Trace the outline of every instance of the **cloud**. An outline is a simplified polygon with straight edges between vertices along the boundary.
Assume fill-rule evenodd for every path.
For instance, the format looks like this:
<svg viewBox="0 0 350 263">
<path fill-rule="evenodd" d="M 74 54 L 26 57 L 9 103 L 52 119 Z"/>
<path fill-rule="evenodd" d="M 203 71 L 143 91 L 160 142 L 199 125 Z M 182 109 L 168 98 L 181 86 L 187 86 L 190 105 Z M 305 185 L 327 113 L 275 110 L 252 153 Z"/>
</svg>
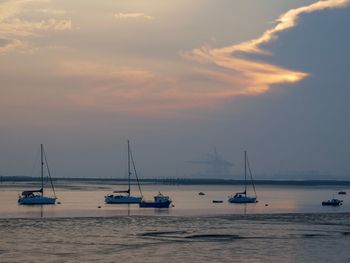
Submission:
<svg viewBox="0 0 350 263">
<path fill-rule="evenodd" d="M 227 94 L 238 95 L 236 94 L 247 95 L 257 95 L 265 92 L 269 90 L 271 85 L 298 82 L 308 76 L 308 74 L 300 71 L 288 69 L 280 66 L 257 60 L 252 59 L 245 56 L 251 54 L 270 55 L 267 51 L 263 50 L 261 46 L 277 39 L 278 33 L 296 26 L 300 15 L 326 9 L 345 7 L 350 2 L 347 0 L 327 0 L 325 1 L 319 1 L 309 5 L 290 10 L 280 16 L 277 20 L 277 24 L 272 28 L 265 31 L 260 37 L 237 44 L 221 48 L 201 47 L 190 52 L 182 52 L 182 56 L 204 63 L 212 64 L 216 66 L 216 70 L 206 71 L 202 71 L 207 75 L 217 80 L 220 80 L 229 84 L 236 88 L 236 92 L 227 92 Z M 230 75 L 233 72 L 240 75 L 238 84 L 236 77 L 233 81 Z"/>
<path fill-rule="evenodd" d="M 26 12 L 25 5 L 30 3 L 45 2 L 47 1 L 37 0 L 18 1 L 15 0 L 11 1 L 6 1 L 0 4 L 0 35 L 5 39 L 9 41 L 8 45 L 1 47 L 1 53 L 4 53 L 28 46 L 28 42 L 23 39 L 26 37 L 31 36 L 35 36 L 40 35 L 42 31 L 52 30 L 57 31 L 72 30 L 73 28 L 71 20 L 67 19 L 58 19 L 50 18 L 45 20 L 37 21 L 22 20 L 20 17 L 22 13 Z"/>
<path fill-rule="evenodd" d="M 170 68 L 168 61 L 152 59 L 148 60 L 143 57 L 138 58 L 135 67 L 135 60 L 122 58 L 112 61 L 112 57 L 107 61 L 86 58 L 86 54 L 81 55 L 77 52 L 76 59 L 63 59 L 67 53 L 57 53 L 55 57 L 47 60 L 48 64 L 57 62 L 52 66 L 56 68 L 50 74 L 50 80 L 64 87 L 62 93 L 71 105 L 125 113 L 168 114 L 172 112 L 181 112 L 188 109 L 211 107 L 226 100 L 241 96 L 255 96 L 269 91 L 272 85 L 298 82 L 307 77 L 308 73 L 295 69 L 290 69 L 264 61 L 252 59 L 251 54 L 268 55 L 267 51 L 263 49 L 263 45 L 277 39 L 279 33 L 296 26 L 300 15 L 329 8 L 344 7 L 349 1 L 329 1 L 319 1 L 310 5 L 290 10 L 280 16 L 273 27 L 265 31 L 259 37 L 237 44 L 221 48 L 212 48 L 204 46 L 181 54 L 186 57 L 201 63 L 191 63 L 187 60 L 172 60 Z M 27 48 L 26 37 L 39 35 L 48 30 L 56 31 L 73 29 L 71 20 L 59 19 L 50 19 L 39 21 L 29 21 L 18 18 L 20 13 L 19 9 L 13 8 L 11 12 L 0 13 L 1 21 L 0 34 L 4 35 L 0 41 L 0 53 L 4 53 L 21 48 Z M 144 13 L 119 13 L 114 16 L 118 19 L 132 19 L 136 18 L 149 19 Z"/>
<path fill-rule="evenodd" d="M 83 60 L 76 60 L 66 59 L 59 62 L 60 73 L 66 76 L 79 76 L 77 77 L 85 76 L 89 76 L 89 78 L 93 78 L 96 80 L 100 80 L 113 79 L 121 81 L 133 81 L 136 83 L 141 83 L 152 78 L 153 76 L 151 72 L 146 70 L 136 69 L 125 67 L 119 67 L 106 63 L 101 63 Z"/>
<path fill-rule="evenodd" d="M 268 92 L 272 85 L 291 83 L 295 83 L 307 77 L 308 73 L 283 67 L 259 60 L 255 60 L 247 56 L 254 54 L 267 55 L 268 53 L 261 46 L 277 39 L 279 33 L 295 26 L 301 14 L 332 8 L 344 7 L 349 2 L 344 0 L 329 0 L 327 1 L 319 1 L 310 5 L 290 10 L 283 14 L 278 18 L 275 26 L 267 30 L 257 38 L 234 45 L 221 48 L 214 48 L 204 47 L 196 49 L 182 55 L 202 63 L 196 65 L 181 65 L 182 72 L 173 73 L 169 72 L 163 74 L 144 69 L 124 68 L 116 67 L 110 64 L 85 61 L 65 61 L 62 65 L 61 71 L 77 84 L 77 89 L 69 95 L 70 100 L 77 105 L 100 108 L 104 110 L 131 113 L 161 114 L 180 111 L 192 108 L 207 108 L 229 99 L 240 96 L 255 96 Z"/>
<path fill-rule="evenodd" d="M 0 54 L 7 53 L 13 50 L 22 49 L 24 49 L 26 46 L 27 48 L 27 43 L 19 40 L 14 40 L 0 39 Z"/>
<path fill-rule="evenodd" d="M 63 10 L 61 10 L 48 8 L 46 9 L 38 9 L 34 11 L 36 12 L 45 14 L 56 15 L 63 15 L 67 14 L 67 11 Z"/>
<path fill-rule="evenodd" d="M 190 85 L 193 83 L 181 80 L 181 76 L 175 76 L 167 74 L 161 74 L 141 68 L 116 66 L 107 62 L 98 62 L 94 61 L 65 59 L 61 61 L 55 74 L 58 79 L 67 81 L 75 86 L 67 92 L 66 97 L 72 104 L 84 108 L 92 108 L 104 111 L 109 111 L 130 114 L 147 114 L 160 115 L 181 109 L 186 109 L 201 105 L 205 100 L 209 102 L 212 98 L 208 92 L 199 91 Z"/>
<path fill-rule="evenodd" d="M 206 107 L 224 100 L 239 96 L 255 96 L 269 91 L 272 85 L 291 83 L 295 83 L 307 77 L 308 73 L 297 70 L 290 69 L 259 60 L 255 60 L 246 56 L 251 54 L 268 55 L 270 54 L 262 48 L 262 44 L 267 44 L 277 39 L 279 33 L 296 26 L 300 15 L 326 9 L 345 7 L 348 4 L 349 0 L 327 0 L 325 1 L 318 1 L 312 4 L 287 11 L 278 18 L 274 27 L 265 31 L 262 35 L 254 39 L 237 44 L 221 48 L 216 48 L 204 47 L 181 53 L 185 57 L 201 62 L 197 68 L 191 70 L 191 77 L 184 73 L 173 76 L 166 76 L 167 80 L 173 80 L 170 82 L 157 79 L 157 74 L 154 74 L 154 86 L 148 85 L 149 93 L 141 94 L 145 101 L 152 101 L 151 96 L 155 96 L 154 103 L 146 107 L 169 109 L 178 109 L 200 107 Z M 138 14 L 130 17 L 137 17 L 144 14 Z M 164 103 L 160 103 L 160 99 L 164 99 Z"/>
<path fill-rule="evenodd" d="M 16 37 L 34 36 L 39 34 L 39 32 L 50 30 L 60 31 L 69 30 L 73 29 L 71 20 L 60 20 L 52 19 L 44 20 L 37 22 L 31 22 L 16 18 L 6 23 L 2 23 L 0 26 L 0 34 L 4 36 L 11 37 L 9 36 Z"/>
<path fill-rule="evenodd" d="M 158 105 L 155 101 L 159 102 L 165 98 L 162 93 L 168 90 L 163 86 L 167 82 L 165 77 L 156 76 L 153 72 L 139 68 L 123 67 L 118 66 L 108 63 L 101 63 L 94 61 L 65 59 L 60 62 L 56 75 L 60 80 L 65 79 L 70 83 L 74 83 L 74 88 L 66 94 L 66 98 L 74 105 L 85 108 L 95 108 L 110 111 L 116 111 L 126 113 L 145 111 L 149 111 L 152 104 Z"/>
<path fill-rule="evenodd" d="M 188 109 L 195 108 L 212 106 L 219 100 L 234 95 L 238 95 L 235 90 L 229 89 L 225 85 L 214 88 L 208 84 L 210 80 L 199 78 L 202 71 L 196 71 L 178 75 L 161 73 L 141 68 L 116 66 L 107 62 L 98 62 L 94 61 L 65 59 L 60 62 L 55 74 L 53 77 L 67 82 L 69 86 L 74 86 L 74 88 L 67 90 L 66 97 L 71 104 L 79 107 L 107 111 L 129 114 L 158 116 L 163 115 L 176 114 Z M 204 73 L 209 75 L 209 71 Z"/>
<path fill-rule="evenodd" d="M 148 20 L 152 20 L 155 19 L 151 16 L 147 15 L 143 13 L 116 13 L 115 12 L 114 17 L 119 20 L 131 19 L 135 19 L 139 18 Z"/>
<path fill-rule="evenodd" d="M 55 19 L 50 19 L 48 22 L 54 30 L 58 31 L 71 30 L 74 28 L 72 26 L 72 22 L 73 21 L 64 19 L 65 20 L 60 20 L 56 21 Z"/>
</svg>

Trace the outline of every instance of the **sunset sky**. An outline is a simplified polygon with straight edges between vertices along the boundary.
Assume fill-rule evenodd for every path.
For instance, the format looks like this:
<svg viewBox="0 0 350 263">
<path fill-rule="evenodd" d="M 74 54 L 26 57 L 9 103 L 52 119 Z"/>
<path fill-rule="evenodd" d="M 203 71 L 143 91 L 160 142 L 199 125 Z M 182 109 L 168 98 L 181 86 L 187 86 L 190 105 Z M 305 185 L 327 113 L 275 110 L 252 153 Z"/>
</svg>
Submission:
<svg viewBox="0 0 350 263">
<path fill-rule="evenodd" d="M 131 140 L 136 163 L 142 177 L 188 177 L 197 170 L 187 162 L 199 159 L 215 148 L 228 160 L 234 163 L 233 174 L 241 174 L 243 151 L 248 150 L 253 169 L 258 177 L 280 173 L 306 173 L 314 171 L 329 178 L 350 177 L 350 103 L 350 4 L 348 0 L 305 1 L 297 0 L 276 1 L 266 0 L 241 1 L 223 0 L 164 1 L 156 0 L 101 1 L 90 0 L 10 0 L 0 2 L 0 175 L 29 175 L 40 143 L 44 143 L 55 177 L 120 177 L 123 172 L 127 139 Z"/>
</svg>

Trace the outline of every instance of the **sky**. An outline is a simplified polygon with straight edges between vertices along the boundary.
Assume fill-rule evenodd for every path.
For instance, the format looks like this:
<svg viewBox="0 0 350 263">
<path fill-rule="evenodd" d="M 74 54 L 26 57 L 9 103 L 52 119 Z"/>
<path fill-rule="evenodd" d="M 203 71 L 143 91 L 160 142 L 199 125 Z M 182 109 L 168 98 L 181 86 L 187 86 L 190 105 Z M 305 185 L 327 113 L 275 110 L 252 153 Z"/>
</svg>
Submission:
<svg viewBox="0 0 350 263">
<path fill-rule="evenodd" d="M 234 163 L 231 179 L 240 179 L 243 169 L 243 151 L 247 149 L 253 172 L 258 177 L 324 179 L 350 178 L 350 141 L 350 106 L 350 51 L 350 4 L 348 0 L 303 1 L 299 0 L 274 1 L 270 0 L 235 1 L 227 0 L 160 1 L 122 0 L 115 1 L 11 0 L 0 3 L 0 175 L 30 175 L 41 143 L 44 144 L 52 172 L 54 177 L 99 177 L 108 178 L 124 176 L 126 164 L 126 140 L 130 139 L 135 161 L 141 177 L 190 177 L 200 169 L 189 161 L 202 159 L 215 148 L 227 160 Z"/>
</svg>

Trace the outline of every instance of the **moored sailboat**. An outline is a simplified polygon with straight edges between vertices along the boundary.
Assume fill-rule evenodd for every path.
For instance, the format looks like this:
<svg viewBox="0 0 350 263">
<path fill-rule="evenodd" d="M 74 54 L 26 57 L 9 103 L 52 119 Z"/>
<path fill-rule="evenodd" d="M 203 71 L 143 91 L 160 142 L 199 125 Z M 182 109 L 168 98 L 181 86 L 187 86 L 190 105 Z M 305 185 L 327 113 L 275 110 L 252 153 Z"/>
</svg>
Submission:
<svg viewBox="0 0 350 263">
<path fill-rule="evenodd" d="M 21 196 L 19 196 L 18 203 L 22 205 L 40 205 L 55 204 L 56 202 L 57 196 L 56 198 L 55 192 L 47 162 L 46 156 L 44 150 L 43 145 L 42 143 L 40 148 L 41 156 L 41 188 L 37 190 L 27 190 L 22 192 Z M 44 164 L 46 164 L 47 169 L 49 178 L 50 179 L 52 190 L 53 188 L 54 197 L 45 196 L 44 193 Z"/>
<path fill-rule="evenodd" d="M 247 151 L 244 151 L 244 157 L 245 167 L 244 172 L 245 176 L 244 185 L 244 190 L 245 191 L 236 193 L 234 196 L 230 196 L 228 200 L 231 203 L 255 203 L 257 202 L 257 198 L 254 184 L 250 167 L 249 162 L 247 158 Z M 254 196 L 248 196 L 247 191 L 247 168 L 248 168 L 252 185 L 254 190 Z"/>
<path fill-rule="evenodd" d="M 130 147 L 130 143 L 128 139 L 127 143 L 128 153 L 128 189 L 126 190 L 118 191 L 114 191 L 112 194 L 105 196 L 105 203 L 110 204 L 137 204 L 141 202 L 142 198 L 142 194 L 137 174 L 132 154 Z M 133 168 L 137 181 L 140 193 L 141 196 L 135 196 L 131 195 L 131 163 L 132 161 Z"/>
</svg>

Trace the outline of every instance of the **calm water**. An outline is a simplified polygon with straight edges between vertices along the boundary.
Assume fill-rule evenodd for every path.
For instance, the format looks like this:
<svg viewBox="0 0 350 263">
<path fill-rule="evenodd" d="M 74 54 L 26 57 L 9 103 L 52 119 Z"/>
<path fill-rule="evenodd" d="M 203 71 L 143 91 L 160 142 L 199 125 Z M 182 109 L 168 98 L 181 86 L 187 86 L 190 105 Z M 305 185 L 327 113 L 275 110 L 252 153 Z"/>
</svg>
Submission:
<svg viewBox="0 0 350 263">
<path fill-rule="evenodd" d="M 322 207 L 319 202 L 330 197 L 340 189 L 334 187 L 313 188 L 271 187 L 258 187 L 259 204 L 237 205 L 227 203 L 227 196 L 241 188 L 237 186 L 176 186 L 152 185 L 143 187 L 145 197 L 150 198 L 159 190 L 173 198 L 175 207 L 167 210 L 147 209 L 140 209 L 135 205 L 128 206 L 108 205 L 103 204 L 103 196 L 109 192 L 109 186 L 79 184 L 74 186 L 59 185 L 57 190 L 61 205 L 38 207 L 17 206 L 17 197 L 23 186 L 0 186 L 0 262 L 145 262 L 331 262 L 350 262 L 350 254 L 348 250 L 350 243 L 350 208 L 348 195 L 343 196 L 344 206 L 336 208 Z M 212 204 L 213 199 L 223 200 L 223 204 Z M 199 191 L 205 192 L 206 196 L 198 196 Z"/>
</svg>

